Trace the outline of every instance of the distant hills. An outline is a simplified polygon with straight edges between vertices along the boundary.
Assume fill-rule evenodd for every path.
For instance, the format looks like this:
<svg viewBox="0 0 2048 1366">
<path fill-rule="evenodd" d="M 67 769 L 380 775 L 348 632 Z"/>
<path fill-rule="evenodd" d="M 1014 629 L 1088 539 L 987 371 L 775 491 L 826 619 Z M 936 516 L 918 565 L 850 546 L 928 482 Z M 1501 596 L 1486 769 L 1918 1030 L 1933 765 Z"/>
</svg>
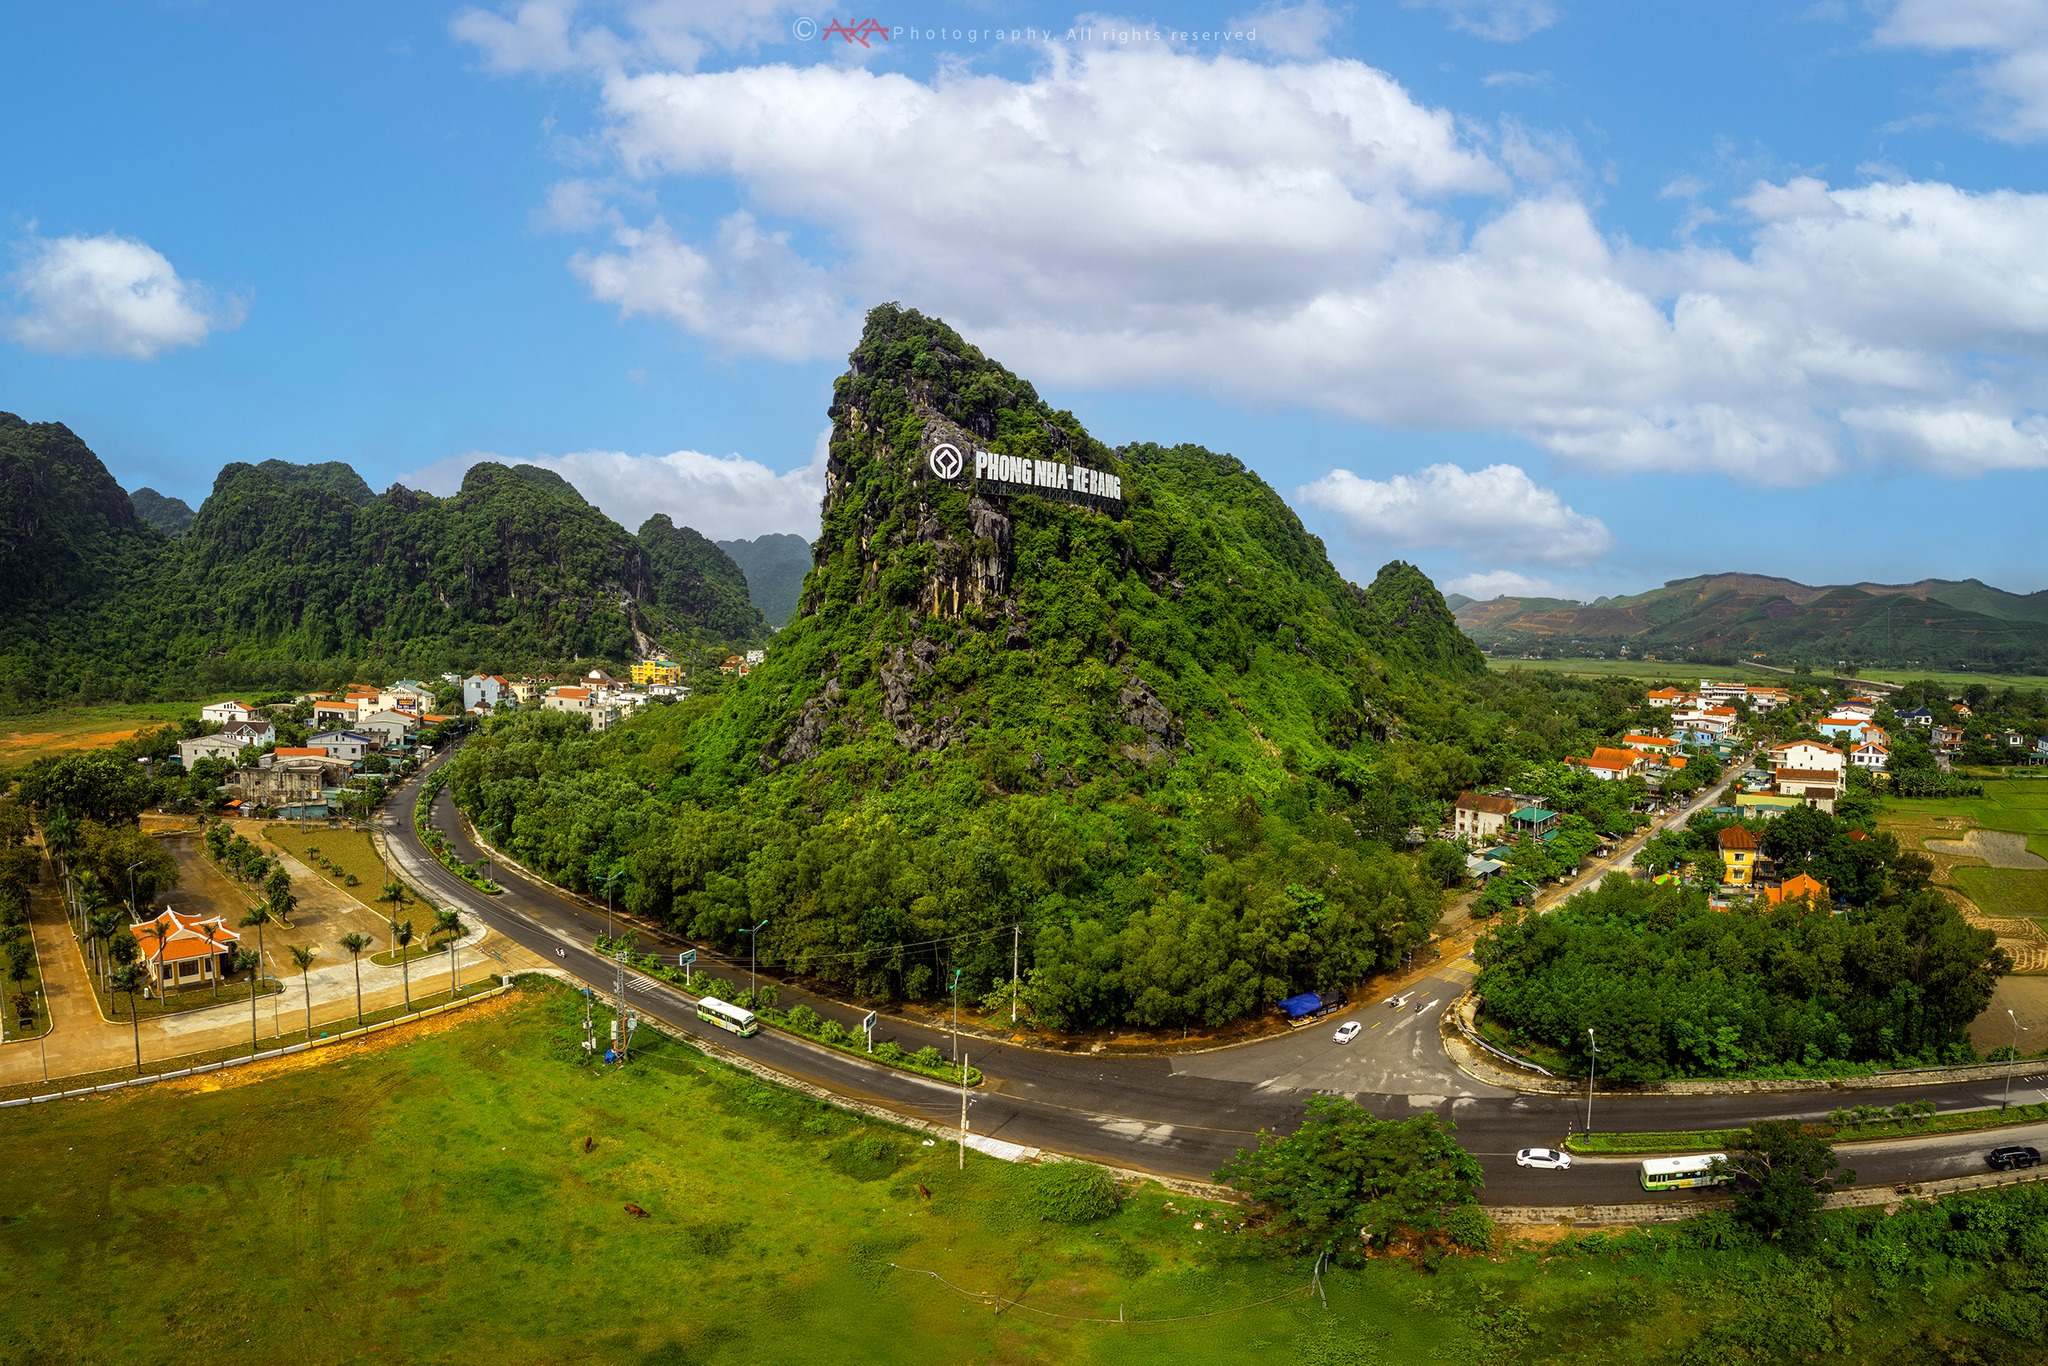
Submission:
<svg viewBox="0 0 2048 1366">
<path fill-rule="evenodd" d="M 1739 659 L 1761 654 L 1773 662 L 1833 664 L 1837 659 L 1890 667 L 1964 667 L 2048 673 L 2048 591 L 2018 595 L 1972 580 L 1928 579 L 1901 585 L 1866 583 L 1817 587 L 1763 574 L 1721 573 L 1674 580 L 1655 590 L 1586 604 L 1551 598 L 1447 599 L 1461 628 L 1480 646 L 1496 654 L 1540 649 L 1566 655 L 1628 647 L 1635 653 L 1659 653 L 1676 660 Z"/>
<path fill-rule="evenodd" d="M 746 577 L 750 599 L 772 626 L 779 629 L 786 625 L 795 611 L 805 578 L 813 563 L 812 544 L 798 534 L 772 533 L 749 540 L 728 540 L 715 543 L 740 567 Z"/>
<path fill-rule="evenodd" d="M 224 468 L 197 513 L 148 489 L 124 494 L 96 455 L 66 427 L 0 413 L 0 704 L 191 694 L 194 689 L 311 683 L 350 674 L 545 667 L 656 650 L 761 643 L 770 632 L 736 563 L 708 539 L 657 515 L 633 535 L 609 519 L 558 475 L 536 467 L 481 463 L 468 470 L 459 492 L 447 499 L 397 486 L 379 495 L 347 464 L 234 463 Z"/>
</svg>

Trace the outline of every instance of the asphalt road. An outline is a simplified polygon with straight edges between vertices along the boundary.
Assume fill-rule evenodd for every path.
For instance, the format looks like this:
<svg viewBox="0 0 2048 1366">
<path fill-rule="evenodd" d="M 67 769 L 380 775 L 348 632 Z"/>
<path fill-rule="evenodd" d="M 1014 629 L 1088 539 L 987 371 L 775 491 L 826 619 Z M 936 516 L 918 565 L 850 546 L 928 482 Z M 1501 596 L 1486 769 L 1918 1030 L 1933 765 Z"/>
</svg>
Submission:
<svg viewBox="0 0 2048 1366">
<path fill-rule="evenodd" d="M 1376 1000 L 1286 1035 L 1204 1053 L 1150 1058 L 1054 1052 L 972 1037 L 961 1042 L 986 1082 L 969 1095 L 971 1133 L 1179 1178 L 1205 1179 L 1263 1129 L 1292 1128 L 1307 1096 L 1319 1090 L 1348 1094 L 1384 1118 L 1434 1112 L 1450 1120 L 1486 1172 L 1485 1200 L 1497 1204 L 1592 1204 L 1643 1200 L 1634 1160 L 1579 1158 L 1562 1173 L 1519 1168 L 1512 1157 L 1519 1147 L 1558 1145 L 1585 1120 L 1585 1098 L 1513 1093 L 1478 1083 L 1450 1062 L 1437 1029 L 1437 1014 L 1466 991 L 1473 971 L 1469 958 L 1445 963 L 1406 989 L 1398 1005 Z M 503 895 L 485 896 L 446 872 L 420 843 L 410 823 L 412 783 L 388 802 L 384 827 L 401 870 L 417 885 L 609 996 L 616 988 L 617 966 L 591 947 L 606 927 L 606 912 L 502 866 L 491 869 Z M 628 999 L 634 1008 L 684 1034 L 706 1039 L 831 1092 L 944 1125 L 958 1125 L 960 1091 L 767 1029 L 746 1040 L 701 1024 L 685 994 L 628 972 Z M 1600 1131 L 1629 1131 L 1732 1127 L 1763 1118 L 1821 1119 L 1834 1107 L 1933 1099 L 1944 1109 L 1999 1103 L 2001 1084 L 1942 1082 L 1920 1087 L 1701 1097 L 1595 1095 L 1592 1118 Z M 1966 1134 L 1840 1148 L 1864 1183 L 1890 1184 L 1980 1171 L 1993 1138 Z M 951 1055 L 951 1035 L 897 1018 L 884 1018 L 877 1036 L 913 1050 L 930 1044 Z M 698 948 L 707 968 L 739 980 L 747 965 L 635 924 L 643 950 Z M 464 859 L 479 864 L 486 854 L 463 835 L 449 794 L 441 793 L 433 817 Z M 800 1002 L 851 1027 L 860 1012 L 778 980 L 784 1008 Z M 2045 1063 L 2015 1082 L 2013 1101 L 2042 1099 Z M 2046 1126 L 2000 1131 L 1995 1141 L 2044 1144 Z M 1368 1026 L 1351 1045 L 1333 1042 L 1334 1027 L 1348 1017 Z"/>
</svg>

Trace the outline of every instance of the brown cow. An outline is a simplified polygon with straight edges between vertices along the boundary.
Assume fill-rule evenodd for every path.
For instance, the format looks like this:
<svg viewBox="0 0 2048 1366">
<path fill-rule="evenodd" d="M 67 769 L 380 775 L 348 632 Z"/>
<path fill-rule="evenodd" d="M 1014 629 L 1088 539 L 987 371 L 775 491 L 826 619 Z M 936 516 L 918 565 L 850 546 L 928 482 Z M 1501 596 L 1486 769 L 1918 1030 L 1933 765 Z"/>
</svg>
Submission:
<svg viewBox="0 0 2048 1366">
<path fill-rule="evenodd" d="M 651 1217 L 643 1208 L 633 1203 L 627 1203 L 624 1207 L 625 1211 L 636 1218 L 643 1219 Z"/>
</svg>

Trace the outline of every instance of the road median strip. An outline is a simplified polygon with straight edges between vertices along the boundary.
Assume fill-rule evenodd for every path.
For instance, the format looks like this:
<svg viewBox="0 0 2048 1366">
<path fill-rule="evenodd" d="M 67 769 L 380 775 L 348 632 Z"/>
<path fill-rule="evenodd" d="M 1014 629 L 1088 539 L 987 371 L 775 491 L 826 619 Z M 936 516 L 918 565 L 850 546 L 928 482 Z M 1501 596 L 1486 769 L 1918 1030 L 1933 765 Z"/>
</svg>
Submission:
<svg viewBox="0 0 2048 1366">
<path fill-rule="evenodd" d="M 1999 1108 L 1962 1110 L 1928 1116 L 1846 1124 L 1820 1123 L 1807 1126 L 1809 1130 L 1840 1144 L 1985 1130 L 2048 1121 L 2048 1102 Z M 1564 1143 L 1567 1150 L 1581 1155 L 1653 1155 L 1723 1148 L 1748 1131 L 1745 1126 L 1735 1128 L 1656 1132 L 1575 1134 Z"/>
</svg>

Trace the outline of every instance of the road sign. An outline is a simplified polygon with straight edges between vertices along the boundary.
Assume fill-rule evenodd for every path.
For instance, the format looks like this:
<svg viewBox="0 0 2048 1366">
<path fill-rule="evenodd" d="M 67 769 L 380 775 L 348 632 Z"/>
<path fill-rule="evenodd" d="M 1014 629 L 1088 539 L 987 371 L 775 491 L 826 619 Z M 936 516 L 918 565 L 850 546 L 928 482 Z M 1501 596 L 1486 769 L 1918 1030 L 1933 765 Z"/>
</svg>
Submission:
<svg viewBox="0 0 2048 1366">
<path fill-rule="evenodd" d="M 873 1035 L 877 1022 L 878 1012 L 871 1011 L 861 1020 L 859 1027 L 866 1038 L 866 1052 L 873 1053 Z"/>
<path fill-rule="evenodd" d="M 694 963 L 699 955 L 695 949 L 678 953 L 678 967 L 687 967 Z"/>
</svg>

